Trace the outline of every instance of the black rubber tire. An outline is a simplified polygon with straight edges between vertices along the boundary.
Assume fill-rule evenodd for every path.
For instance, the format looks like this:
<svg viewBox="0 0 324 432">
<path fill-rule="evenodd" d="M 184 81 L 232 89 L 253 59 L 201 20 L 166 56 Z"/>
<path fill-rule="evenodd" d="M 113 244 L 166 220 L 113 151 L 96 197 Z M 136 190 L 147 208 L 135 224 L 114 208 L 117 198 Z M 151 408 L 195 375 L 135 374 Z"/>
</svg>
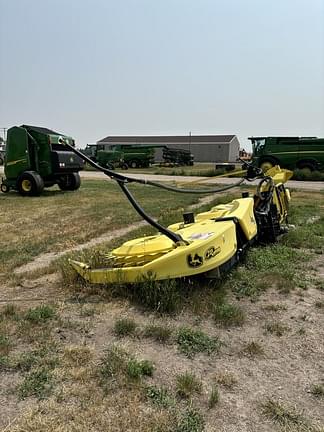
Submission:
<svg viewBox="0 0 324 432">
<path fill-rule="evenodd" d="M 273 167 L 278 164 L 278 161 L 276 159 L 269 157 L 268 157 L 261 159 L 261 161 L 259 163 L 259 167 L 265 172 L 269 169 Z M 265 165 L 267 165 L 269 166 L 265 171 L 263 167 Z"/>
<path fill-rule="evenodd" d="M 306 169 L 310 171 L 316 171 L 317 168 L 314 162 L 310 161 L 302 161 L 298 163 L 298 169 Z"/>
<path fill-rule="evenodd" d="M 20 195 L 25 196 L 39 196 L 43 192 L 44 186 L 44 182 L 41 176 L 37 172 L 33 171 L 25 171 L 18 177 L 17 182 L 17 189 Z"/>
<path fill-rule="evenodd" d="M 73 172 L 61 177 L 58 183 L 59 188 L 64 191 L 73 191 L 79 189 L 81 182 L 80 176 L 78 172 Z"/>
<path fill-rule="evenodd" d="M 122 163 L 121 165 L 121 169 L 126 170 L 129 168 L 127 163 Z"/>
<path fill-rule="evenodd" d="M 1 191 L 4 193 L 8 193 L 10 191 L 10 187 L 8 186 L 4 183 L 2 183 L 0 187 Z"/>
<path fill-rule="evenodd" d="M 137 160 L 131 160 L 128 164 L 130 168 L 134 169 L 139 167 L 139 164 Z"/>
</svg>

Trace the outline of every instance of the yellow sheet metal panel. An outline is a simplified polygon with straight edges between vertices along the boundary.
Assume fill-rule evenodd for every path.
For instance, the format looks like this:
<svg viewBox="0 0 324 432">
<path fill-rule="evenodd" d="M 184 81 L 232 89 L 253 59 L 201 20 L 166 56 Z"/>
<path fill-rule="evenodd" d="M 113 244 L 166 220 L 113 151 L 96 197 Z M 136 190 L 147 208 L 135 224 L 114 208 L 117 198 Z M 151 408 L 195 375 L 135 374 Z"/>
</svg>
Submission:
<svg viewBox="0 0 324 432">
<path fill-rule="evenodd" d="M 71 264 L 83 278 L 92 283 L 113 283 L 134 282 L 138 281 L 141 277 L 153 276 L 156 280 L 188 276 L 203 273 L 216 268 L 230 259 L 236 252 L 237 246 L 236 241 L 235 224 L 231 221 L 217 223 L 210 221 L 203 223 L 203 229 L 197 226 L 187 233 L 187 238 L 193 239 L 190 244 L 178 247 L 158 258 L 142 266 L 104 269 L 91 269 L 85 264 L 70 260 Z"/>
<path fill-rule="evenodd" d="M 266 174 L 267 176 L 271 176 L 276 184 L 282 183 L 286 183 L 293 175 L 293 172 L 289 170 L 281 168 L 280 167 L 278 164 L 267 171 Z"/>
</svg>

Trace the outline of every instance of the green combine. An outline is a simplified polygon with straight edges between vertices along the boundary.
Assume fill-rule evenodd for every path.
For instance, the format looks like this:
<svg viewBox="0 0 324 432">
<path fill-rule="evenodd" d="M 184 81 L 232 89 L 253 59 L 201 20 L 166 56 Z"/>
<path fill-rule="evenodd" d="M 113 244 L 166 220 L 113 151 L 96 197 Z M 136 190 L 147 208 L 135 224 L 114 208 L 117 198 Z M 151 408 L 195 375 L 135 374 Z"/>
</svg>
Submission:
<svg viewBox="0 0 324 432">
<path fill-rule="evenodd" d="M 33 126 L 23 125 L 13 127 L 8 130 L 6 146 L 6 154 L 4 164 L 4 168 L 5 178 L 2 178 L 1 191 L 7 193 L 12 189 L 17 191 L 24 196 L 38 196 L 43 192 L 44 188 L 50 187 L 57 184 L 61 190 L 68 191 L 77 190 L 80 186 L 80 180 L 79 171 L 83 169 L 84 164 L 81 158 L 68 149 L 65 144 L 74 146 L 74 142 L 73 138 L 53 131 L 49 129 Z"/>
</svg>

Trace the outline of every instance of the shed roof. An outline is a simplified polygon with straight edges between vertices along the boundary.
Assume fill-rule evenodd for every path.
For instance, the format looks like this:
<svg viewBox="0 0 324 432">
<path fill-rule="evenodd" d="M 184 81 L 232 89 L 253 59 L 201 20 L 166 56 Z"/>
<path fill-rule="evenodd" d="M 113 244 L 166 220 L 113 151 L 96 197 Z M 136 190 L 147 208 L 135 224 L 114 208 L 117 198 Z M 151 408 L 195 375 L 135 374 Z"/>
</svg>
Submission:
<svg viewBox="0 0 324 432">
<path fill-rule="evenodd" d="M 236 135 L 184 135 L 180 136 L 108 136 L 96 142 L 98 143 L 112 143 L 116 142 L 123 143 L 163 143 L 167 142 L 178 143 L 197 143 L 202 142 L 230 143 L 234 139 Z"/>
</svg>

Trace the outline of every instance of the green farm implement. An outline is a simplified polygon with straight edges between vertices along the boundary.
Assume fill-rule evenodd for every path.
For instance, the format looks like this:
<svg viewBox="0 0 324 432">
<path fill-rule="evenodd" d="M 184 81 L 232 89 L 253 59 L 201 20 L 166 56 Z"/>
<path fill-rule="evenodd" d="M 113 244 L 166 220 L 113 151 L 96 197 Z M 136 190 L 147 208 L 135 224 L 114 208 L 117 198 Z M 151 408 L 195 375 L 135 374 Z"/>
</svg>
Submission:
<svg viewBox="0 0 324 432">
<path fill-rule="evenodd" d="M 5 178 L 2 178 L 1 191 L 7 193 L 12 189 L 17 191 L 24 196 L 36 196 L 40 195 L 45 187 L 50 187 L 57 184 L 62 191 L 77 190 L 80 186 L 80 180 L 79 171 L 83 169 L 84 164 L 81 158 L 64 145 L 67 144 L 74 148 L 74 142 L 73 138 L 42 127 L 23 125 L 13 127 L 8 130 L 6 146 L 6 154 L 4 162 L 4 168 Z"/>
</svg>

